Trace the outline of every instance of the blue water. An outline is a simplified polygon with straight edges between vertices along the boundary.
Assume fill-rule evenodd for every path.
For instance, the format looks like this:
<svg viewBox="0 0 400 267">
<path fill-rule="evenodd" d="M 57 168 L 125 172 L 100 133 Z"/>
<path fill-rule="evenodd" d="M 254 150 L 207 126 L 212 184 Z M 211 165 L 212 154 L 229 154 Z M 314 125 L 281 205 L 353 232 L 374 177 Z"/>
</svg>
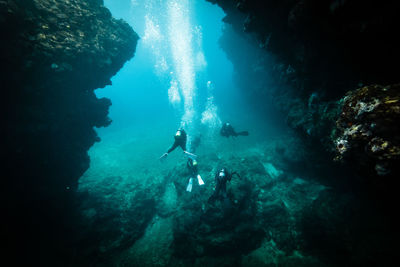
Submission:
<svg viewBox="0 0 400 267">
<path fill-rule="evenodd" d="M 157 160 L 171 144 L 176 129 L 183 126 L 188 133 L 189 138 L 202 134 L 202 149 L 208 152 L 229 153 L 239 153 L 239 148 L 256 149 L 262 143 L 282 134 L 284 122 L 279 125 L 269 123 L 268 116 L 274 121 L 275 114 L 263 114 L 262 120 L 252 109 L 252 103 L 246 103 L 240 89 L 233 83 L 234 67 L 220 46 L 219 41 L 225 26 L 223 22 L 224 12 L 217 6 L 205 1 L 132 1 L 124 0 L 114 1 L 106 0 L 105 5 L 112 13 L 115 18 L 121 18 L 130 24 L 140 37 L 134 58 L 127 62 L 124 66 L 112 79 L 112 85 L 96 90 L 97 96 L 110 98 L 112 102 L 109 115 L 113 122 L 109 127 L 96 129 L 102 141 L 94 145 L 90 151 L 91 161 L 91 168 L 86 175 L 98 170 L 106 173 L 111 160 L 115 165 L 114 176 L 124 169 L 124 163 L 133 172 L 138 171 L 132 166 L 160 164 Z M 225 140 L 219 134 L 220 125 L 226 121 L 231 122 L 238 131 L 243 130 L 250 130 L 250 136 L 239 141 Z M 235 151 L 228 151 L 225 147 L 232 147 Z"/>
<path fill-rule="evenodd" d="M 222 9 L 205 1 L 122 1 L 105 1 L 105 5 L 110 9 L 114 17 L 123 19 L 128 22 L 141 38 L 138 43 L 135 57 L 124 65 L 122 70 L 112 78 L 113 85 L 96 91 L 97 96 L 110 98 L 113 104 L 110 109 L 110 114 L 113 124 L 107 128 L 98 130 L 100 136 L 104 133 L 134 127 L 147 128 L 167 124 L 176 129 L 181 123 L 197 132 L 201 126 L 212 127 L 219 127 L 222 121 L 229 121 L 241 127 L 253 127 L 257 124 L 259 129 L 266 126 L 256 120 L 257 114 L 248 114 L 252 104 L 244 102 L 240 90 L 233 82 L 233 66 L 220 47 L 218 42 L 224 27 L 222 20 L 224 16 Z M 176 91 L 169 88 L 175 84 L 179 87 Z M 207 98 L 211 98 L 213 103 L 207 103 Z M 270 126 L 268 132 L 277 130 Z M 180 7 L 183 13 L 177 12 Z M 180 97 L 180 101 L 176 101 L 176 97 Z"/>
<path fill-rule="evenodd" d="M 110 98 L 112 102 L 109 115 L 113 122 L 109 127 L 96 129 L 101 140 L 90 149 L 89 154 L 91 160 L 90 167 L 80 180 L 79 190 L 88 193 L 93 200 L 88 201 L 89 208 L 82 211 L 89 220 L 96 218 L 109 218 L 107 212 L 116 213 L 114 220 L 128 227 L 137 222 L 137 218 L 123 215 L 140 209 L 134 206 L 149 197 L 156 200 L 158 213 L 164 213 L 163 209 L 178 212 L 169 216 L 153 215 L 141 238 L 126 251 L 118 251 L 123 255 L 116 262 L 129 258 L 133 267 L 135 261 L 151 266 L 162 265 L 174 258 L 170 249 L 173 243 L 174 223 L 184 209 L 180 206 L 190 202 L 181 199 L 197 197 L 195 186 L 192 194 L 184 195 L 186 186 L 186 157 L 179 148 L 172 152 L 164 162 L 158 159 L 172 145 L 177 128 L 183 127 L 188 134 L 189 143 L 195 137 L 201 135 L 201 143 L 196 152 L 202 176 L 205 183 L 202 198 L 192 203 L 205 212 L 208 197 L 212 194 L 214 172 L 219 165 L 224 164 L 244 170 L 249 169 L 249 177 L 263 179 L 258 172 L 267 173 L 272 180 L 283 174 L 273 163 L 272 144 L 286 138 L 287 128 L 272 106 L 269 113 L 260 114 L 254 111 L 253 103 L 247 102 L 243 92 L 247 88 L 238 88 L 234 81 L 234 67 L 218 43 L 225 26 L 223 22 L 224 12 L 217 6 L 204 1 L 170 0 L 165 1 L 105 0 L 105 6 L 109 8 L 114 17 L 124 19 L 140 36 L 135 55 L 112 79 L 112 85 L 96 90 L 97 96 Z M 230 121 L 237 131 L 248 130 L 250 136 L 224 139 L 219 133 L 222 123 Z M 122 226 L 120 235 L 128 239 L 132 236 Z M 242 187 L 242 180 L 233 181 L 234 191 Z M 238 196 L 243 193 L 238 190 L 236 204 L 246 200 Z M 100 202 L 112 209 L 101 206 L 90 206 Z M 112 250 L 104 245 L 103 251 Z M 137 197 L 144 190 L 145 196 Z M 243 43 L 243 51 L 249 48 Z M 278 189 L 287 194 L 286 189 Z M 158 244 L 157 239 L 163 240 Z M 110 238 L 111 243 L 116 241 Z"/>
<path fill-rule="evenodd" d="M 218 39 L 221 34 L 223 25 L 221 20 L 224 15 L 221 10 L 204 1 L 196 1 L 192 3 L 181 1 L 176 1 L 185 9 L 186 14 L 181 18 L 179 13 L 173 14 L 178 24 L 171 26 L 172 20 L 163 10 L 168 10 L 168 4 L 174 1 L 105 1 L 105 5 L 110 9 L 114 17 L 123 19 L 129 23 L 140 36 L 135 57 L 125 65 L 123 69 L 112 79 L 113 85 L 97 91 L 97 95 L 110 98 L 113 103 L 110 112 L 110 116 L 114 122 L 108 130 L 140 124 L 145 125 L 151 121 L 151 125 L 162 122 L 168 121 L 177 127 L 185 112 L 185 108 L 182 109 L 185 99 L 181 99 L 181 103 L 170 103 L 168 95 L 168 90 L 174 82 L 181 83 L 180 96 L 186 91 L 189 97 L 194 97 L 193 101 L 195 116 L 200 116 L 207 96 L 207 82 L 211 81 L 214 87 L 219 91 L 229 91 L 233 93 L 237 90 L 232 82 L 232 65 L 218 45 Z M 177 35 L 177 40 L 170 40 L 173 35 Z M 178 58 L 174 62 L 174 52 Z M 187 106 L 187 112 L 191 112 L 191 108 Z M 187 36 L 180 35 L 184 30 Z M 179 74 L 179 68 L 185 68 Z M 185 81 L 192 79 L 185 85 Z M 177 7 L 169 7 L 173 10 Z M 189 123 L 195 123 L 194 119 Z"/>
</svg>

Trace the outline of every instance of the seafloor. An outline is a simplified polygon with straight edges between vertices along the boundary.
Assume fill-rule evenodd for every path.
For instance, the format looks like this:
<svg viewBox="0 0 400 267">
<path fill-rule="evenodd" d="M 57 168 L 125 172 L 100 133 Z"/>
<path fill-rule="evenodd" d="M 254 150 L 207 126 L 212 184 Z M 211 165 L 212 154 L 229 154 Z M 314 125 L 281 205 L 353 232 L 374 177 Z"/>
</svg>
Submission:
<svg viewBox="0 0 400 267">
<path fill-rule="evenodd" d="M 195 185 L 191 194 L 185 190 L 190 175 L 186 167 L 186 158 L 180 150 L 173 151 L 165 162 L 160 162 L 158 158 L 172 141 L 173 128 L 161 127 L 154 129 L 145 128 L 103 132 L 101 141 L 90 150 L 91 166 L 80 180 L 81 209 L 86 225 L 80 227 L 91 234 L 86 234 L 88 255 L 93 254 L 97 257 L 87 257 L 88 264 L 120 266 L 294 266 L 328 266 L 324 262 L 339 264 L 353 252 L 351 247 L 346 247 L 346 242 L 353 246 L 356 238 L 351 233 L 357 220 L 348 221 L 348 213 L 355 210 L 353 197 L 349 198 L 349 194 L 333 191 L 331 186 L 319 182 L 318 175 L 338 175 L 332 170 L 326 169 L 322 166 L 307 166 L 308 153 L 297 139 L 288 132 L 274 137 L 266 137 L 262 143 L 256 135 L 228 140 L 215 133 L 204 137 L 198 149 L 199 172 L 206 184 L 202 186 Z M 239 173 L 241 178 L 235 176 L 227 186 L 229 202 L 207 203 L 213 192 L 215 171 L 222 166 Z"/>
</svg>

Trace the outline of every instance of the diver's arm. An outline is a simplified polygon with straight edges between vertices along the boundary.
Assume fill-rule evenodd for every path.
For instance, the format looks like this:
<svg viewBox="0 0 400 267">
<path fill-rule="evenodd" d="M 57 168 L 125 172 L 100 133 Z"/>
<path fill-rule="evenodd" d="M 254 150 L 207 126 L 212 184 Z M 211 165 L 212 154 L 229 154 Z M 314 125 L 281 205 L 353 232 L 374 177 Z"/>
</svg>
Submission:
<svg viewBox="0 0 400 267">
<path fill-rule="evenodd" d="M 168 149 L 168 151 L 163 154 L 160 158 L 160 160 L 162 160 L 167 157 L 169 153 L 173 151 L 178 145 L 176 141 L 175 141 L 173 145 Z"/>
<path fill-rule="evenodd" d="M 197 157 L 197 155 L 196 155 L 185 150 L 184 149 L 183 153 L 188 156 L 188 157 L 192 159 L 196 159 Z"/>
<path fill-rule="evenodd" d="M 166 153 L 168 154 L 177 148 L 179 144 L 176 140 L 171 147 L 170 147 Z"/>
<path fill-rule="evenodd" d="M 231 181 L 232 175 L 234 174 L 229 173 L 231 172 L 226 171 L 226 177 L 227 181 Z"/>
</svg>

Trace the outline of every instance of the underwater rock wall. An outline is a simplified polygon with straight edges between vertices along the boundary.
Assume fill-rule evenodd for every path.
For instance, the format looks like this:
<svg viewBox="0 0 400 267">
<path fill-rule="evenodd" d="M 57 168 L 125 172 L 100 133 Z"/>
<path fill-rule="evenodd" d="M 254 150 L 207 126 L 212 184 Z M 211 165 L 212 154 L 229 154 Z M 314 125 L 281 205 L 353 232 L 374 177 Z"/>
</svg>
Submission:
<svg viewBox="0 0 400 267">
<path fill-rule="evenodd" d="M 260 46 L 278 57 L 280 63 L 284 64 L 286 69 L 290 67 L 296 75 L 296 80 L 302 84 L 302 91 L 307 95 L 317 90 L 323 91 L 330 96 L 340 96 L 349 89 L 355 86 L 360 82 L 364 84 L 375 83 L 391 84 L 398 81 L 398 74 L 391 64 L 399 60 L 400 54 L 397 50 L 399 43 L 395 35 L 397 26 L 396 17 L 399 8 L 395 1 L 387 1 L 380 3 L 365 2 L 360 0 L 354 1 L 334 1 L 300 0 L 281 1 L 269 0 L 265 1 L 249 0 L 208 0 L 212 3 L 216 3 L 224 9 L 228 16 L 223 21 L 233 25 L 238 32 L 254 33 Z"/>
<path fill-rule="evenodd" d="M 400 84 L 389 86 L 380 86 L 378 85 L 366 86 L 356 90 L 348 92 L 343 99 L 342 111 L 336 122 L 337 130 L 335 133 L 336 141 L 337 160 L 346 160 L 348 157 L 351 160 L 357 159 L 358 167 L 364 174 L 364 176 L 371 177 L 371 173 L 381 177 L 385 176 L 398 177 L 399 173 L 399 168 L 398 163 L 400 159 L 400 138 L 398 134 L 400 131 L 399 125 L 400 117 Z M 387 182 L 390 186 L 395 182 L 387 179 Z"/>
<path fill-rule="evenodd" d="M 223 19 L 228 25 L 221 40 L 221 45 L 234 65 L 237 83 L 243 90 L 245 96 L 256 105 L 262 106 L 273 102 L 286 116 L 287 124 L 296 131 L 303 145 L 299 151 L 305 151 L 305 157 L 300 157 L 297 162 L 288 162 L 288 169 L 297 173 L 307 173 L 314 164 L 313 178 L 330 188 L 318 196 L 301 214 L 296 231 L 301 237 L 295 242 L 304 255 L 312 255 L 331 266 L 356 265 L 391 266 L 396 257 L 398 235 L 393 235 L 399 223 L 394 214 L 397 192 L 396 180 L 399 174 L 399 103 L 399 73 L 394 67 L 400 58 L 399 41 L 395 35 L 397 25 L 395 13 L 400 9 L 395 1 L 376 2 L 356 1 L 329 1 L 299 0 L 279 1 L 269 0 L 263 1 L 207 0 L 221 6 L 228 15 Z M 247 58 L 243 56 L 242 46 L 231 45 L 239 35 L 253 46 L 245 50 L 260 50 L 254 55 L 246 52 Z M 271 249 L 271 244 L 264 243 L 249 255 L 258 255 L 259 259 Z M 308 169 L 302 172 L 305 165 Z"/>
<path fill-rule="evenodd" d="M 110 11 L 104 7 L 102 0 L 8 0 L 0 2 L 0 33 L 3 40 L 0 44 L 1 80 L 3 94 L 2 114 L 6 114 L 2 124 L 1 138 L 2 142 L 1 156 L 3 176 L 1 186 L 2 200 L 6 205 L 4 226 L 1 231 L 8 241 L 10 250 L 32 249 L 43 245 L 47 247 L 58 247 L 45 239 L 54 234 L 68 236 L 71 226 L 65 226 L 73 220 L 69 211 L 72 205 L 72 196 L 79 178 L 89 165 L 88 149 L 99 139 L 93 127 L 107 126 L 111 120 L 107 117 L 110 100 L 104 98 L 98 99 L 94 93 L 95 89 L 102 88 L 111 83 L 110 79 L 134 54 L 138 37 L 126 22 L 112 18 Z M 61 234 L 59 227 L 64 223 L 65 232 Z"/>
<path fill-rule="evenodd" d="M 262 103 L 261 98 L 267 101 L 272 94 L 275 104 L 287 116 L 287 124 L 305 136 L 311 137 L 313 145 L 323 146 L 329 153 L 329 157 L 334 157 L 335 143 L 336 122 L 342 110 L 343 98 L 348 91 L 357 89 L 365 85 L 378 84 L 385 86 L 399 82 L 398 71 L 393 66 L 400 60 L 399 42 L 395 34 L 397 25 L 396 14 L 400 9 L 396 1 L 388 1 L 377 3 L 361 1 L 329 1 L 307 0 L 275 1 L 237 0 L 207 0 L 221 6 L 227 15 L 223 20 L 232 26 L 233 30 L 227 29 L 221 41 L 222 46 L 233 63 L 237 73 L 237 80 L 242 89 L 254 103 Z M 253 44 L 254 48 L 260 50 L 255 58 L 243 60 L 239 47 L 230 45 L 237 35 L 241 36 Z M 397 127 L 389 127 L 385 129 L 394 135 L 398 134 Z"/>
</svg>

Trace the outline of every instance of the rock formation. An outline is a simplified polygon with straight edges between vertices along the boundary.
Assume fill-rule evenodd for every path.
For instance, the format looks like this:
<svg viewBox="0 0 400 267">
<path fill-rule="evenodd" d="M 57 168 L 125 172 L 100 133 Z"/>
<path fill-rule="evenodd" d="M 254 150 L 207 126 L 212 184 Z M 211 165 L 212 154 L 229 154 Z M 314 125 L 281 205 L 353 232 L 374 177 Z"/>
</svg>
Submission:
<svg viewBox="0 0 400 267">
<path fill-rule="evenodd" d="M 54 242 L 68 235 L 74 220 L 70 212 L 73 205 L 73 195 L 79 178 L 89 165 L 88 149 L 99 139 L 93 127 L 107 126 L 111 120 L 107 117 L 110 100 L 97 98 L 94 93 L 95 89 L 111 84 L 110 79 L 134 54 L 138 36 L 126 22 L 112 18 L 111 13 L 103 5 L 103 0 L 28 0 L 8 0 L 0 2 L 0 31 L 2 39 L 0 46 L 1 72 L 1 83 L 3 94 L 2 113 L 4 117 L 1 134 L 2 146 L 1 150 L 2 172 L 1 195 L 6 207 L 2 217 L 2 236 L 10 249 L 22 254 L 48 248 L 58 249 L 66 244 Z"/>
<path fill-rule="evenodd" d="M 208 0 L 223 8 L 227 15 L 223 20 L 231 25 L 233 31 L 228 27 L 222 39 L 221 44 L 234 64 L 237 74 L 237 79 L 244 91 L 253 102 L 260 105 L 272 95 L 274 96 L 274 103 L 286 114 L 288 125 L 297 130 L 313 142 L 325 147 L 333 159 L 336 145 L 335 131 L 344 131 L 335 123 L 342 111 L 343 98 L 348 91 L 357 89 L 365 85 L 380 84 L 384 87 L 399 82 L 398 71 L 393 66 L 400 60 L 399 42 L 394 33 L 397 27 L 396 14 L 400 9 L 395 1 L 376 3 L 361 1 L 328 1 L 306 0 L 279 1 L 269 0 L 265 1 L 247 0 Z M 228 45 L 238 37 L 246 39 L 248 43 L 254 43 L 252 49 L 259 50 L 253 58 L 243 58 L 235 46 Z M 389 132 L 393 135 L 399 135 L 398 127 L 385 127 L 385 132 Z M 376 167 L 380 170 L 372 173 L 388 173 L 384 163 Z M 362 165 L 364 158 L 359 158 L 358 165 Z M 391 157 L 391 161 L 399 162 L 397 157 Z M 383 94 L 380 99 L 391 96 Z M 348 162 L 348 157 L 343 161 Z"/>
<path fill-rule="evenodd" d="M 304 147 L 302 151 L 311 152 L 304 158 L 299 158 L 299 164 L 288 164 L 297 171 L 306 166 L 315 165 L 316 179 L 326 185 L 332 185 L 332 192 L 328 191 L 321 195 L 303 212 L 299 231 L 303 241 L 300 246 L 305 254 L 315 255 L 323 262 L 339 266 L 346 264 L 362 266 L 368 262 L 373 265 L 390 265 L 395 257 L 395 239 L 390 232 L 396 232 L 397 224 L 393 211 L 396 207 L 396 182 L 399 172 L 399 109 L 398 105 L 399 91 L 399 76 L 395 66 L 400 59 L 399 42 L 395 35 L 397 25 L 396 14 L 400 9 L 395 0 L 386 2 L 294 0 L 285 1 L 227 0 L 207 0 L 222 7 L 227 15 L 223 20 L 228 24 L 221 41 L 221 45 L 234 65 L 237 82 L 249 100 L 261 107 L 272 102 L 285 114 L 288 125 L 297 131 L 302 138 Z M 229 45 L 239 37 L 251 44 L 247 50 L 259 50 L 244 58 L 239 46 Z M 252 254 L 261 256 L 261 251 L 268 251 L 272 245 L 264 243 Z M 326 175 L 328 169 L 333 172 L 338 171 L 335 175 Z"/>
<path fill-rule="evenodd" d="M 387 176 L 398 177 L 399 171 L 398 163 L 400 158 L 400 137 L 396 133 L 400 132 L 399 124 L 400 118 L 400 92 L 399 84 L 389 86 L 380 86 L 378 85 L 366 86 L 356 90 L 348 92 L 343 99 L 342 111 L 337 121 L 336 143 L 337 157 L 338 160 L 344 160 L 348 157 L 358 159 L 359 167 L 367 177 L 373 174 L 383 177 Z"/>
<path fill-rule="evenodd" d="M 277 154 L 275 146 L 266 148 L 265 156 L 254 154 L 243 157 L 231 156 L 229 160 L 220 158 L 215 154 L 202 155 L 199 171 L 205 181 L 205 185 L 199 186 L 195 180 L 192 193 L 186 191 L 189 174 L 185 162 L 179 163 L 162 177 L 153 177 L 155 170 L 149 170 L 148 177 L 140 177 L 140 183 L 135 183 L 121 177 L 97 177 L 93 180 L 89 177 L 82 177 L 82 186 L 78 187 L 82 195 L 81 209 L 87 219 L 84 228 L 86 240 L 93 240 L 86 248 L 87 254 L 82 257 L 95 266 L 139 265 L 152 266 L 204 266 L 237 265 L 254 266 L 265 258 L 278 264 L 303 264 L 302 266 L 324 266 L 317 258 L 304 255 L 302 249 L 303 237 L 300 230 L 308 217 L 302 217 L 303 210 L 311 209 L 314 200 L 328 189 L 320 184 L 294 177 L 288 170 L 277 167 L 276 162 L 286 162 L 279 159 L 271 161 L 270 155 Z M 235 175 L 227 185 L 227 199 L 218 199 L 214 202 L 207 201 L 213 193 L 215 170 L 223 166 L 229 166 L 229 170 L 238 172 L 240 177 Z M 308 247 L 315 248 L 315 244 L 310 242 Z"/>
<path fill-rule="evenodd" d="M 362 174 L 371 174 L 380 186 L 398 174 L 399 148 L 398 132 L 399 104 L 398 72 L 390 63 L 399 61 L 399 41 L 395 39 L 397 9 L 393 1 L 373 4 L 364 1 L 272 0 L 208 0 L 221 6 L 227 13 L 225 20 L 234 30 L 227 29 L 221 43 L 235 66 L 237 73 L 255 81 L 246 91 L 248 99 L 262 108 L 262 101 L 273 95 L 276 104 L 286 115 L 288 124 L 304 136 L 303 141 L 283 137 L 284 143 L 273 142 L 261 154 L 225 159 L 207 153 L 200 161 L 200 171 L 207 185 L 203 188 L 195 187 L 191 195 L 185 191 L 188 174 L 183 162 L 162 178 L 149 177 L 149 184 L 127 183 L 127 178 L 118 176 L 104 177 L 81 187 L 79 192 L 75 192 L 79 178 L 89 166 L 87 151 L 98 139 L 93 127 L 107 126 L 111 121 L 107 117 L 110 100 L 96 98 L 94 90 L 110 84 L 110 79 L 134 53 L 138 37 L 126 23 L 113 19 L 100 0 L 0 0 L 1 65 L 1 84 L 3 91 L 2 113 L 6 115 L 1 133 L 2 146 L 1 155 L 3 169 L 1 195 L 5 208 L 2 213 L 1 236 L 7 247 L 5 251 L 14 261 L 38 265 L 100 266 L 144 264 L 179 266 L 263 265 L 297 266 L 390 265 L 396 250 L 391 201 L 381 200 L 382 194 L 368 195 L 375 187 L 363 191 L 364 180 L 352 173 L 350 168 L 338 168 L 332 158 L 355 164 Z M 212 193 L 212 178 L 217 166 L 228 166 L 242 175 L 228 185 L 229 207 L 218 201 L 210 204 L 206 201 Z M 228 45 L 236 34 L 245 39 L 255 38 L 252 59 L 240 57 L 243 53 Z M 237 81 L 243 88 L 246 83 L 239 77 Z M 164 255 L 157 254 L 159 248 Z"/>
</svg>

